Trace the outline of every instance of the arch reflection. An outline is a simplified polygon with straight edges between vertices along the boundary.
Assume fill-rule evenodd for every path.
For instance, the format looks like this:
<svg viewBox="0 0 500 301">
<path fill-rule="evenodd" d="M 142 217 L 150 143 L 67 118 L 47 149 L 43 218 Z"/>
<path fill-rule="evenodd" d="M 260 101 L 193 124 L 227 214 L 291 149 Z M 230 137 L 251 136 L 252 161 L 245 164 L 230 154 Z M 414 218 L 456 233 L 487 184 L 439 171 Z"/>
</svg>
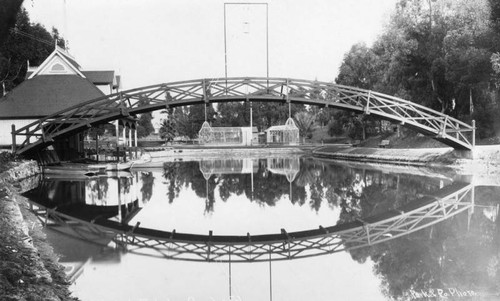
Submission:
<svg viewBox="0 0 500 301">
<path fill-rule="evenodd" d="M 86 215 L 65 212 L 48 207 L 39 203 L 32 202 L 33 210 L 43 222 L 48 216 L 56 225 L 67 227 L 75 236 L 93 241 L 97 238 L 107 237 L 118 246 L 130 252 L 165 258 L 192 261 L 245 262 L 288 260 L 328 254 L 370 246 L 406 235 L 448 219 L 466 210 L 474 208 L 473 185 L 462 183 L 454 183 L 399 208 L 376 215 L 342 224 L 297 232 L 288 232 L 283 228 L 280 233 L 253 236 L 249 233 L 240 236 L 214 235 L 211 231 L 206 235 L 193 234 L 142 228 L 139 223 L 135 225 L 128 225 L 112 219 L 90 219 Z"/>
</svg>

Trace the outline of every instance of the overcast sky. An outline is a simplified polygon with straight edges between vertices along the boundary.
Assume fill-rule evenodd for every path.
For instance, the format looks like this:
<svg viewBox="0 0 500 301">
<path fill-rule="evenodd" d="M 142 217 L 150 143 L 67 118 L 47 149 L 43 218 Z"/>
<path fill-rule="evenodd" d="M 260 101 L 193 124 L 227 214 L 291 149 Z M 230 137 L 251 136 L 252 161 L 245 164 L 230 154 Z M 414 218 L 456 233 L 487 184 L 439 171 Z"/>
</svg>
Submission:
<svg viewBox="0 0 500 301">
<path fill-rule="evenodd" d="M 32 21 L 43 23 L 49 31 L 52 26 L 56 26 L 69 42 L 69 51 L 85 70 L 116 70 L 123 76 L 123 90 L 158 83 L 201 78 L 219 78 L 225 75 L 225 53 L 227 53 L 227 76 L 265 76 L 268 71 L 271 77 L 285 77 L 326 81 L 334 81 L 343 56 L 353 44 L 362 41 L 371 44 L 382 29 L 397 0 L 268 0 L 268 26 L 266 26 L 266 5 L 258 4 L 263 2 L 245 1 L 255 4 L 249 5 L 223 4 L 230 2 L 217 0 L 45 0 L 25 0 L 24 6 L 28 9 Z M 224 28 L 224 8 L 226 8 L 226 25 Z M 270 38 L 266 41 L 266 29 Z M 269 60 L 269 70 L 267 66 L 267 56 Z"/>
</svg>

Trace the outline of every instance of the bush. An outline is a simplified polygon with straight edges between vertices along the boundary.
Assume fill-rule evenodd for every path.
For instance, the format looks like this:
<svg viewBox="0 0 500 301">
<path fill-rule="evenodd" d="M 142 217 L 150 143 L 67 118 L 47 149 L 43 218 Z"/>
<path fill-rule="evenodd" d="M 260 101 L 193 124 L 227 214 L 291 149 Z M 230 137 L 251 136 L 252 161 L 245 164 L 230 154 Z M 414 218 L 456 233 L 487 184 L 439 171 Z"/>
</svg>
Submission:
<svg viewBox="0 0 500 301">
<path fill-rule="evenodd" d="M 485 139 L 495 137 L 500 128 L 500 125 L 497 117 L 500 113 L 499 108 L 494 105 L 488 104 L 483 106 L 477 105 L 474 112 L 473 117 L 476 121 L 476 128 L 477 126 L 476 134 L 479 139 Z"/>
<path fill-rule="evenodd" d="M 15 161 L 15 155 L 9 152 L 0 152 L 0 173 L 5 171 L 10 168 L 11 164 L 11 163 Z"/>
</svg>

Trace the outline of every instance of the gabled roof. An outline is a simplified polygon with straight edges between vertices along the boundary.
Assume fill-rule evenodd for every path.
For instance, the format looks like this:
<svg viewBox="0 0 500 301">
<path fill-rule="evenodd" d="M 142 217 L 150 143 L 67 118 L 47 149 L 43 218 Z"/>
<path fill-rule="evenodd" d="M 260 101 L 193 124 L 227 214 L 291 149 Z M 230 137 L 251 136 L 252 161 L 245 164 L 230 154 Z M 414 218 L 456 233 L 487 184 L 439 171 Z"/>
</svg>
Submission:
<svg viewBox="0 0 500 301">
<path fill-rule="evenodd" d="M 88 79 L 73 75 L 43 75 L 36 76 L 23 82 L 4 97 L 0 99 L 0 119 L 33 118 L 40 118 L 52 114 L 61 110 L 88 100 L 103 96 L 104 94 L 94 85 Z"/>
<path fill-rule="evenodd" d="M 59 53 L 63 55 L 75 68 L 80 69 L 81 69 L 81 67 L 76 61 L 73 56 L 69 54 L 66 50 L 57 46 L 56 49 Z"/>
<path fill-rule="evenodd" d="M 80 70 L 80 66 L 66 51 L 59 47 L 56 47 L 55 49 L 44 61 L 37 69 L 37 70 L 30 74 L 29 79 L 31 79 L 42 73 L 45 73 L 50 66 L 52 66 L 55 61 L 58 61 L 66 65 L 73 73 L 77 74 L 82 77 L 85 77 Z"/>
<path fill-rule="evenodd" d="M 82 71 L 82 72 L 88 80 L 95 84 L 108 84 L 112 85 L 114 82 L 114 71 Z"/>
</svg>

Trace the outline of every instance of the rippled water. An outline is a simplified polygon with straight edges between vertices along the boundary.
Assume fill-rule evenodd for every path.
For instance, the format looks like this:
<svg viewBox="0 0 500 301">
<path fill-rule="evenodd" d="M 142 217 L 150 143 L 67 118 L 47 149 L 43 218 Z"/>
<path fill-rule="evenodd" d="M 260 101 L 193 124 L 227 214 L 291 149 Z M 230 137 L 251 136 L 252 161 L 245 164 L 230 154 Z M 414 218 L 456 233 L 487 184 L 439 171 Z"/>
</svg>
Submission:
<svg viewBox="0 0 500 301">
<path fill-rule="evenodd" d="M 72 288 L 75 295 L 83 300 L 384 300 L 392 299 L 421 300 L 428 298 L 496 298 L 500 289 L 500 227 L 498 218 L 499 187 L 475 187 L 459 177 L 424 169 L 354 165 L 291 156 L 284 158 L 240 159 L 236 160 L 216 159 L 199 161 L 165 162 L 162 167 L 94 177 L 47 177 L 41 180 L 39 187 L 25 194 L 40 208 L 56 208 L 58 220 L 47 226 L 47 234 L 74 281 Z M 130 234 L 137 229 L 146 229 L 170 236 L 173 240 L 156 240 L 146 248 L 140 238 Z M 244 244 L 224 244 L 210 243 L 210 239 L 217 236 L 248 237 Z M 188 243 L 175 240 L 179 233 L 198 234 L 200 241 Z M 108 220 L 113 226 L 130 225 L 123 231 L 104 231 L 96 226 L 105 225 Z M 254 242 L 270 233 L 273 242 L 260 245 Z M 317 236 L 297 238 L 304 230 Z"/>
</svg>

